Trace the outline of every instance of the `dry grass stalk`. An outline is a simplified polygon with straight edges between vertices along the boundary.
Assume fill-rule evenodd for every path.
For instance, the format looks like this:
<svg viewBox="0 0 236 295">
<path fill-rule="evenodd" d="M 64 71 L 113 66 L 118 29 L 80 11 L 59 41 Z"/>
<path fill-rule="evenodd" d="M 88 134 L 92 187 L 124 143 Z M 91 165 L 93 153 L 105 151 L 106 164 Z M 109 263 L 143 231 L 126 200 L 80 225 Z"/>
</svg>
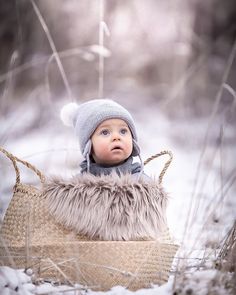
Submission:
<svg viewBox="0 0 236 295">
<path fill-rule="evenodd" d="M 224 89 L 235 58 L 236 52 L 236 40 L 235 40 L 229 57 L 224 72 L 222 79 L 222 81 L 215 99 L 215 102 L 209 119 L 204 138 L 203 146 L 200 155 L 198 165 L 196 172 L 195 180 L 194 180 L 192 196 L 193 201 L 190 206 L 188 211 L 188 215 L 186 219 L 184 232 L 182 242 L 183 245 L 188 233 L 192 223 L 193 223 L 193 219 L 191 217 L 195 210 L 198 205 L 199 200 L 196 200 L 196 191 L 197 185 L 199 181 L 201 168 L 203 163 L 203 159 L 205 154 L 209 139 L 209 135 L 210 129 L 215 119 L 220 103 L 222 95 Z M 184 272 L 184 268 L 188 265 L 181 265 L 180 260 L 178 260 L 177 263 L 176 269 Z M 178 275 L 178 270 L 174 278 L 173 289 L 175 289 L 177 283 Z"/>
<path fill-rule="evenodd" d="M 99 45 L 103 47 L 104 45 L 104 30 L 103 26 L 104 20 L 104 0 L 100 0 L 99 7 L 99 19 L 100 17 L 99 24 Z M 98 97 L 102 97 L 103 96 L 104 84 L 104 57 L 101 55 L 99 55 L 99 76 Z"/>
<path fill-rule="evenodd" d="M 218 261 L 217 266 L 224 271 L 235 272 L 236 270 L 236 219 L 233 225 L 227 234 L 224 240 L 223 245 L 218 256 L 217 262 Z"/>
<path fill-rule="evenodd" d="M 49 44 L 51 48 L 60 72 L 65 86 L 68 93 L 69 98 L 72 99 L 72 93 L 70 88 L 69 83 L 67 78 L 62 64 L 56 48 L 50 32 L 41 14 L 39 9 L 36 4 L 34 0 L 30 0 L 34 10 L 37 16 L 44 31 L 49 42 Z"/>
<path fill-rule="evenodd" d="M 49 258 L 46 259 L 53 267 L 54 268 L 60 273 L 71 286 L 75 286 L 74 285 L 63 271 Z"/>
</svg>

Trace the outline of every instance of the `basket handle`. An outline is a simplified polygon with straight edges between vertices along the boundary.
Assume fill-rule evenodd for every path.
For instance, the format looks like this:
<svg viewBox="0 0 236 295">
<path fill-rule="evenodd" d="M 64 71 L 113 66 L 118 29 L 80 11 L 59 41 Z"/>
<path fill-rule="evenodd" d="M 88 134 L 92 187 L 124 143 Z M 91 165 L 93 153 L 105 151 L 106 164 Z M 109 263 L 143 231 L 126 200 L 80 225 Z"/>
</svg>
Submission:
<svg viewBox="0 0 236 295">
<path fill-rule="evenodd" d="M 169 155 L 169 160 L 165 163 L 164 167 L 161 172 L 159 176 L 159 184 L 163 183 L 162 182 L 163 177 L 171 163 L 173 159 L 173 155 L 171 151 L 169 151 L 163 150 L 165 151 L 161 151 L 161 152 L 154 155 L 148 158 L 144 161 L 144 165 L 148 164 L 148 163 L 154 159 L 155 159 L 163 155 Z"/>
<path fill-rule="evenodd" d="M 45 177 L 38 169 L 28 162 L 26 161 L 24 161 L 18 158 L 12 154 L 8 152 L 8 151 L 1 147 L 0 148 L 0 152 L 1 152 L 8 157 L 11 161 L 14 167 L 16 175 L 16 184 L 20 184 L 20 173 L 19 169 L 17 165 L 17 162 L 23 163 L 22 164 L 36 173 L 40 179 L 40 180 L 42 184 L 45 180 Z"/>
</svg>

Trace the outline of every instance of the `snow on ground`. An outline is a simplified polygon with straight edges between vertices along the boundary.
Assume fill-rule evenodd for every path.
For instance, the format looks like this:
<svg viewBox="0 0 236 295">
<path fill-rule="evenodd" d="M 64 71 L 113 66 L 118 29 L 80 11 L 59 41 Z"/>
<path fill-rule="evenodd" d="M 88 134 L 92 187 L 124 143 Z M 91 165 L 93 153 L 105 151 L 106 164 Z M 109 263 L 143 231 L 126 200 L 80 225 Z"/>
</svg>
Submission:
<svg viewBox="0 0 236 295">
<path fill-rule="evenodd" d="M 235 156 L 235 135 L 232 127 L 225 124 L 222 118 L 217 118 L 211 127 L 206 145 L 204 139 L 208 125 L 208 118 L 172 119 L 159 112 L 156 105 L 150 106 L 138 105 L 133 114 L 136 120 L 142 154 L 142 158 L 144 159 L 163 150 L 173 151 L 174 159 L 166 173 L 163 184 L 170 196 L 168 211 L 168 220 L 171 233 L 181 246 L 177 256 L 188 263 L 196 264 L 196 261 L 204 256 L 214 259 L 215 247 L 220 244 L 226 233 L 236 217 L 235 213 L 236 201 L 233 195 L 235 188 L 234 180 L 235 172 L 234 164 L 232 160 Z M 77 141 L 72 130 L 62 124 L 59 118 L 59 110 L 63 102 L 59 102 L 54 108 L 53 116 L 48 119 L 48 123 L 41 128 L 36 128 L 26 133 L 17 132 L 30 125 L 37 110 L 30 104 L 24 105 L 25 113 L 21 109 L 12 114 L 9 118 L 0 119 L 1 133 L 1 143 L 6 149 L 20 158 L 28 161 L 48 175 L 54 174 L 69 177 L 78 172 L 78 164 L 82 158 L 79 151 Z M 14 183 L 14 172 L 9 162 L 1 157 L 3 165 L 0 172 L 1 180 L 0 190 L 2 207 L 0 213 L 3 217 L 11 196 L 11 188 Z M 118 286 L 107 292 L 97 292 L 89 291 L 88 294 L 114 294 L 118 295 L 135 293 L 141 295 L 172 294 L 173 275 L 171 276 L 169 282 L 163 286 L 132 292 Z M 146 173 L 152 176 L 158 176 L 168 156 L 163 156 L 162 158 L 153 160 L 145 168 Z M 34 290 L 34 294 L 43 294 L 57 291 L 60 295 L 63 287 L 69 289 L 68 285 L 60 288 L 45 283 Z M 22 179 L 35 185 L 40 184 L 36 176 L 32 177 L 32 173 L 22 168 Z M 205 290 L 204 282 L 196 284 L 190 287 L 196 290 L 201 287 Z M 206 273 L 202 276 L 210 277 L 213 273 Z M 208 294 L 203 291 L 197 291 L 197 294 Z M 65 294 L 75 294 L 73 290 Z M 220 133 L 222 125 L 225 132 Z M 10 135 L 15 132 L 16 136 Z"/>
</svg>

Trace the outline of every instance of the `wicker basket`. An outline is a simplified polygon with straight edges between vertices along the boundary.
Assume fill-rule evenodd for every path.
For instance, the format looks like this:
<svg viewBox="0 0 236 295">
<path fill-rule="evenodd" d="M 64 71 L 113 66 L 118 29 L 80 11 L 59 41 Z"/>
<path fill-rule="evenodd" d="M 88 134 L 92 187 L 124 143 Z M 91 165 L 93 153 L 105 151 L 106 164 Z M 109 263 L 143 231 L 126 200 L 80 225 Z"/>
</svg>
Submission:
<svg viewBox="0 0 236 295">
<path fill-rule="evenodd" d="M 14 187 L 13 197 L 6 212 L 2 226 L 0 230 L 0 264 L 18 268 L 32 268 L 37 278 L 70 283 L 78 283 L 85 285 L 94 290 L 107 290 L 116 285 L 121 285 L 131 290 L 136 290 L 142 288 L 148 287 L 152 284 L 161 284 L 167 281 L 174 256 L 178 248 L 170 238 L 168 230 L 158 241 L 107 241 L 89 240 L 85 237 L 77 235 L 59 225 L 47 211 L 46 204 L 44 199 L 37 188 L 20 182 L 20 173 L 16 162 L 21 162 L 38 175 L 42 183 L 44 181 L 44 177 L 41 172 L 29 163 L 21 160 L 9 153 L 0 147 L 0 151 L 4 153 L 13 163 L 16 173 L 16 183 Z M 161 180 L 170 162 L 170 160 L 163 169 Z M 170 152 L 163 152 L 157 155 L 169 153 Z"/>
</svg>

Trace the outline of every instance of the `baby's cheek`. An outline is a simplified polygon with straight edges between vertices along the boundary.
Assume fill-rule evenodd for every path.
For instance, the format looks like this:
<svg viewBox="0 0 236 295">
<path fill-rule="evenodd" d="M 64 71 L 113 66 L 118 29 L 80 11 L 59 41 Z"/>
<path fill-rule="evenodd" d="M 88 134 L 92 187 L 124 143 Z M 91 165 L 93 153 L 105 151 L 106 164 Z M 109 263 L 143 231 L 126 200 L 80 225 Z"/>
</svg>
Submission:
<svg viewBox="0 0 236 295">
<path fill-rule="evenodd" d="M 127 151 L 132 151 L 133 149 L 133 145 L 132 141 L 128 141 L 130 142 L 127 142 L 126 147 Z"/>
<path fill-rule="evenodd" d="M 95 152 L 100 155 L 102 156 L 107 154 L 107 149 L 106 145 L 105 145 L 101 143 L 97 148 Z"/>
</svg>

